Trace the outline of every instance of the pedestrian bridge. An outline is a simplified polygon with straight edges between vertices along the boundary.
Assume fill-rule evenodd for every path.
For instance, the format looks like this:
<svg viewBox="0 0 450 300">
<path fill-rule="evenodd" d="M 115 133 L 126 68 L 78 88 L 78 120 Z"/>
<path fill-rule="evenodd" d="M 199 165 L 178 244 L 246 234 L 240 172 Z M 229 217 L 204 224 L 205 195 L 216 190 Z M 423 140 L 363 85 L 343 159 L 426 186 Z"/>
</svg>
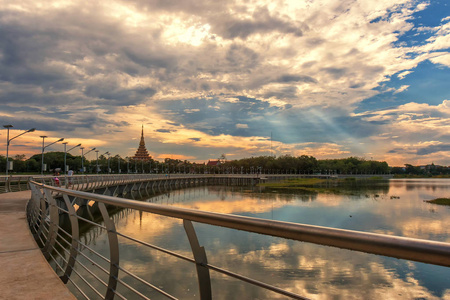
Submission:
<svg viewBox="0 0 450 300">
<path fill-rule="evenodd" d="M 45 258 L 54 266 L 55 272 L 63 282 L 74 286 L 82 297 L 88 299 L 92 297 L 105 299 L 126 298 L 123 294 L 134 294 L 133 298 L 149 299 L 148 291 L 157 292 L 170 299 L 177 299 L 120 264 L 119 237 L 142 247 L 155 249 L 182 261 L 190 262 L 196 270 L 200 299 L 211 299 L 214 291 L 221 287 L 212 285 L 210 272 L 216 272 L 294 299 L 307 299 L 302 296 L 289 291 L 209 263 L 205 249 L 200 245 L 196 235 L 195 224 L 200 223 L 240 230 L 294 240 L 300 242 L 306 242 L 444 266 L 450 267 L 450 244 L 432 241 L 308 225 L 215 213 L 155 204 L 146 202 L 120 198 L 115 196 L 137 193 L 143 190 L 174 187 L 181 188 L 194 185 L 207 184 L 248 185 L 261 180 L 280 178 L 280 175 L 242 174 L 203 174 L 151 175 L 121 175 L 61 177 L 59 188 L 50 177 L 20 178 L 5 184 L 5 190 L 10 191 L 31 188 L 31 195 L 27 207 L 27 220 L 30 229 Z M 144 242 L 133 236 L 117 231 L 115 227 L 114 218 L 108 209 L 113 207 L 141 211 L 181 220 L 191 247 L 192 256 L 187 256 Z M 80 238 L 80 221 L 108 231 L 109 255 L 105 256 L 84 245 Z M 87 218 L 79 213 L 82 206 L 91 211 L 92 215 L 97 212 L 102 218 Z M 87 249 L 105 263 L 101 265 L 84 254 L 83 249 Z M 61 227 L 61 220 L 65 217 L 70 219 L 69 229 Z M 124 276 L 132 278 L 135 284 L 123 281 Z M 80 278 L 83 286 L 75 282 L 74 277 Z M 285 178 L 293 175 L 281 175 Z"/>
<path fill-rule="evenodd" d="M 138 184 L 146 182 L 148 183 L 152 182 L 153 186 L 159 185 L 168 186 L 180 186 L 191 181 L 210 183 L 216 182 L 232 184 L 253 183 L 259 182 L 263 180 L 281 180 L 295 178 L 346 178 L 350 177 L 359 178 L 370 178 L 375 176 L 381 178 L 388 179 L 394 177 L 389 174 L 372 175 L 374 174 L 362 174 L 356 175 L 348 174 L 344 175 L 326 174 L 182 174 L 174 173 L 172 174 L 129 174 L 107 175 L 85 175 L 65 176 L 67 175 L 58 176 L 59 186 L 77 190 L 83 190 L 85 191 L 112 186 L 137 183 Z M 28 175 L 23 176 L 0 176 L 0 193 L 21 191 L 29 189 L 28 181 L 32 180 L 43 184 L 55 186 L 54 176 Z"/>
</svg>

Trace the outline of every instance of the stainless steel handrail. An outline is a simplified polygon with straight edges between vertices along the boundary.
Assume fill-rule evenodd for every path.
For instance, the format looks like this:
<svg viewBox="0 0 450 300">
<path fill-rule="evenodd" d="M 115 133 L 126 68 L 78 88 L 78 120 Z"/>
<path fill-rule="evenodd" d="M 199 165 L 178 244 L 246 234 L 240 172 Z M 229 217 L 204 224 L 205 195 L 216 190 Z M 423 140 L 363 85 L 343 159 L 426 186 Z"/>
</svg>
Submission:
<svg viewBox="0 0 450 300">
<path fill-rule="evenodd" d="M 58 176 L 60 186 L 76 190 L 80 190 L 95 189 L 108 186 L 134 183 L 152 180 L 163 180 L 168 179 L 172 180 L 183 179 L 218 178 L 227 178 L 252 179 L 256 178 L 273 179 L 284 179 L 298 177 L 328 177 L 328 175 L 289 174 L 191 174 L 173 173 L 169 174 L 159 173 L 157 174 L 154 173 L 150 174 L 112 174 L 72 175 L 74 176 L 62 175 Z M 0 175 L 0 193 L 7 192 L 15 192 L 29 189 L 28 182 L 34 181 L 49 185 L 56 186 L 53 175 L 12 175 L 6 176 Z"/>
<path fill-rule="evenodd" d="M 189 220 L 202 223 L 274 236 L 324 245 L 382 255 L 421 262 L 450 267 L 450 244 L 442 242 L 387 235 L 309 225 L 271 220 L 267 220 L 249 217 L 209 212 L 169 206 L 163 206 L 151 203 L 83 192 L 63 189 L 35 183 L 39 186 L 58 192 L 73 196 L 97 201 L 107 204 L 118 206 L 124 208 L 129 208 L 176 218 Z"/>
<path fill-rule="evenodd" d="M 127 174 L 75 175 L 71 176 L 63 175 L 58 176 L 60 186 L 76 190 L 80 190 L 95 189 L 109 186 L 142 182 L 150 180 L 162 180 L 171 179 L 169 180 L 186 179 L 213 178 L 258 178 L 259 174 L 176 174 L 160 174 Z M 14 175 L 4 176 L 0 175 L 0 193 L 5 192 L 15 192 L 29 189 L 28 184 L 29 181 L 34 181 L 49 185 L 56 186 L 57 184 L 52 175 L 30 175 L 18 176 Z"/>
<path fill-rule="evenodd" d="M 93 200 L 99 203 L 113 205 L 119 207 L 132 209 L 180 219 L 187 221 L 193 221 L 206 224 L 268 235 L 295 240 L 330 246 L 369 253 L 433 264 L 450 267 L 450 245 L 449 243 L 362 232 L 309 225 L 262 219 L 233 215 L 216 213 L 155 204 L 72 190 L 50 186 L 31 181 L 32 185 L 48 191 L 44 194 L 48 196 L 50 191 L 64 195 L 68 195 L 82 199 Z M 234 273 L 221 269 L 203 262 L 199 263 L 196 258 L 197 266 L 205 267 L 233 277 Z M 119 235 L 114 229 L 108 228 L 108 234 Z M 244 277 L 237 275 L 239 279 L 246 281 Z M 295 298 L 303 299 L 303 297 L 294 295 Z M 255 281 L 257 285 L 264 286 L 264 284 L 259 284 Z M 251 278 L 246 282 L 253 282 Z"/>
</svg>

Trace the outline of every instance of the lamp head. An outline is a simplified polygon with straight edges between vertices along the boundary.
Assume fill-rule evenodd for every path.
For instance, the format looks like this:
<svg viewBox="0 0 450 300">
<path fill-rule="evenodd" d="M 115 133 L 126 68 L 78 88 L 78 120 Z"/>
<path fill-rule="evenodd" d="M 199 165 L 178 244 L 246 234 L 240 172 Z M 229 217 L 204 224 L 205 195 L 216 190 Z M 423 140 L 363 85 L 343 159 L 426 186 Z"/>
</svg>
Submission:
<svg viewBox="0 0 450 300">
<path fill-rule="evenodd" d="M 63 144 L 67 145 L 68 143 L 69 142 L 64 142 L 61 144 Z"/>
<path fill-rule="evenodd" d="M 43 138 L 47 138 L 47 136 L 43 136 L 45 135 L 39 137 Z"/>
<path fill-rule="evenodd" d="M 95 150 L 97 148 L 92 148 L 91 151 Z"/>
<path fill-rule="evenodd" d="M 36 128 L 32 128 L 27 131 L 28 132 L 33 132 L 37 129 Z"/>
<path fill-rule="evenodd" d="M 78 147 L 81 146 L 81 143 L 76 146 L 74 147 Z"/>
<path fill-rule="evenodd" d="M 64 139 L 65 138 L 60 138 L 57 142 L 63 141 Z"/>
<path fill-rule="evenodd" d="M 4 128 L 11 128 L 14 126 L 12 125 L 3 125 Z"/>
</svg>

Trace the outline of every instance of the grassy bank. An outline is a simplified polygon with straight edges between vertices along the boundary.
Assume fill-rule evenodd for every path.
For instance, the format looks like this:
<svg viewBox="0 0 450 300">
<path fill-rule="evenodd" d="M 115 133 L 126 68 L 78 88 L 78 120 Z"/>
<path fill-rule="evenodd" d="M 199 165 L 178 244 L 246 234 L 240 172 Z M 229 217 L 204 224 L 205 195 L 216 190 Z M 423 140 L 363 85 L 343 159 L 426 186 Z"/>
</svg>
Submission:
<svg viewBox="0 0 450 300">
<path fill-rule="evenodd" d="M 323 178 L 299 178 L 258 184 L 259 186 L 264 187 L 266 192 L 275 191 L 281 193 L 315 193 L 313 194 L 322 193 L 332 194 L 355 195 L 373 195 L 380 193 L 380 188 L 383 189 L 383 181 L 381 177 L 365 178 L 360 178 L 351 177 L 347 178 L 331 178 L 327 179 Z"/>
<path fill-rule="evenodd" d="M 450 178 L 450 175 L 424 175 L 406 174 L 394 174 L 394 177 L 392 178 Z"/>
<path fill-rule="evenodd" d="M 291 179 L 278 182 L 277 182 L 262 183 L 258 185 L 261 186 L 272 188 L 287 188 L 291 189 L 292 188 L 309 186 L 323 183 L 327 181 L 326 179 L 312 178 L 298 178 L 296 179 Z"/>
<path fill-rule="evenodd" d="M 337 179 L 310 178 L 309 178 L 296 178 L 282 181 L 263 183 L 259 184 L 259 186 L 262 186 L 269 190 L 275 190 L 279 192 L 283 192 L 284 190 L 294 192 L 292 191 L 311 193 L 321 193 L 344 194 L 353 194 L 353 191 L 348 191 L 342 188 L 341 184 L 345 183 L 350 184 L 355 181 L 355 178 Z"/>
<path fill-rule="evenodd" d="M 280 193 L 284 190 L 288 190 L 292 191 L 295 190 L 299 192 L 317 193 L 321 192 L 322 193 L 331 193 L 331 192 L 335 193 L 338 191 L 331 191 L 331 189 L 322 186 L 327 183 L 328 179 L 310 178 L 298 178 L 296 179 L 292 179 L 276 182 L 262 183 L 258 186 L 263 186 L 270 190 L 278 190 Z"/>
<path fill-rule="evenodd" d="M 441 205 L 446 205 L 450 206 L 450 198 L 436 198 L 438 199 L 428 200 L 425 202 Z"/>
</svg>

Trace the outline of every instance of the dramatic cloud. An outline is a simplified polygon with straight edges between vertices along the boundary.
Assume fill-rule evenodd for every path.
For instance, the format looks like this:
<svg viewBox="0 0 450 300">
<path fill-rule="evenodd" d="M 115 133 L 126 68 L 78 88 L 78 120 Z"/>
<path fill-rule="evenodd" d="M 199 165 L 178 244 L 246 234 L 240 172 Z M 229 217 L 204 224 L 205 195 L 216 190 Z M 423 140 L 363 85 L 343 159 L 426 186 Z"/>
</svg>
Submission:
<svg viewBox="0 0 450 300">
<path fill-rule="evenodd" d="M 17 130 L 35 127 L 49 135 L 89 141 L 125 156 L 134 154 L 142 123 L 153 156 L 171 153 L 203 161 L 223 153 L 236 158 L 267 153 L 270 149 L 260 143 L 272 135 L 276 154 L 309 152 L 327 156 L 369 156 L 401 164 L 391 149 L 407 149 L 407 140 L 412 144 L 431 142 L 449 143 L 448 123 L 449 75 L 450 24 L 445 4 L 412 0 L 275 2 L 211 1 L 135 1 L 82 2 L 74 0 L 60 1 L 0 1 L 0 116 L 3 122 L 13 124 Z M 409 153 L 405 160 L 431 159 L 448 165 L 448 149 L 443 147 Z M 31 155 L 38 148 L 11 148 Z M 40 142 L 37 133 L 30 145 Z"/>
</svg>

